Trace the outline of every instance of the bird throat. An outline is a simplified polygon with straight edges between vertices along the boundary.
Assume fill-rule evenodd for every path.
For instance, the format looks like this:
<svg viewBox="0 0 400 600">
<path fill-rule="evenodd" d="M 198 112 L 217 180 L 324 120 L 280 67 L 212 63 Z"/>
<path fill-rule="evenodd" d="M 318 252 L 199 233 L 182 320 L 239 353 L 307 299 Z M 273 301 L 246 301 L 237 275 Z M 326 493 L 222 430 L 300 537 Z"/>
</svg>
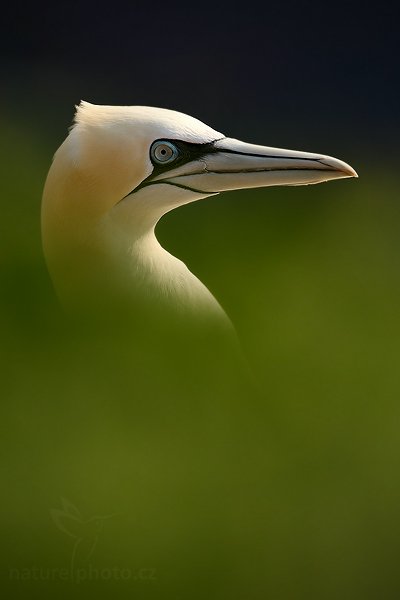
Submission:
<svg viewBox="0 0 400 600">
<path fill-rule="evenodd" d="M 224 311 L 207 287 L 189 270 L 185 263 L 171 254 L 160 245 L 152 228 L 143 235 L 130 243 L 124 253 L 124 273 L 122 278 L 128 285 L 127 294 L 132 295 L 136 298 L 145 302 L 146 307 L 149 303 L 182 317 L 208 318 L 214 316 L 226 319 Z M 121 257 L 119 257 L 119 265 L 121 265 Z"/>
<path fill-rule="evenodd" d="M 133 231 L 128 228 L 121 230 L 118 223 L 108 219 L 98 223 L 88 235 L 87 227 L 85 237 L 77 237 L 75 246 L 59 254 L 58 264 L 52 269 L 57 290 L 61 300 L 69 311 L 91 313 L 98 311 L 102 314 L 114 314 L 125 311 L 147 319 L 157 316 L 163 321 L 167 318 L 190 322 L 198 322 L 229 321 L 222 308 L 209 290 L 188 268 L 183 262 L 164 249 L 157 240 L 153 226 L 139 233 Z"/>
</svg>

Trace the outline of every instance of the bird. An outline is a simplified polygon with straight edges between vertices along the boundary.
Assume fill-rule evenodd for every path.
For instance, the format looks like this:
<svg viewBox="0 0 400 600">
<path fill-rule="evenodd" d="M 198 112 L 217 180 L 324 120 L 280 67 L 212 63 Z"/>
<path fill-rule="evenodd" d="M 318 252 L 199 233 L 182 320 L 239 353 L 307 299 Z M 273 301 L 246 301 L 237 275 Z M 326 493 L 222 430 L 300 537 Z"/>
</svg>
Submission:
<svg viewBox="0 0 400 600">
<path fill-rule="evenodd" d="M 185 319 L 226 323 L 230 322 L 224 310 L 211 292 L 182 261 L 163 248 L 156 237 L 155 227 L 164 214 L 183 205 L 231 190 L 250 188 L 315 184 L 341 178 L 357 177 L 355 170 L 342 160 L 321 154 L 258 145 L 225 136 L 194 117 L 170 109 L 144 106 L 117 106 L 93 104 L 82 100 L 76 108 L 73 124 L 66 139 L 55 153 L 44 187 L 41 218 L 44 254 L 56 291 L 63 305 L 70 309 L 122 300 L 134 310 L 144 306 L 148 317 L 156 309 L 165 321 L 172 315 Z"/>
</svg>

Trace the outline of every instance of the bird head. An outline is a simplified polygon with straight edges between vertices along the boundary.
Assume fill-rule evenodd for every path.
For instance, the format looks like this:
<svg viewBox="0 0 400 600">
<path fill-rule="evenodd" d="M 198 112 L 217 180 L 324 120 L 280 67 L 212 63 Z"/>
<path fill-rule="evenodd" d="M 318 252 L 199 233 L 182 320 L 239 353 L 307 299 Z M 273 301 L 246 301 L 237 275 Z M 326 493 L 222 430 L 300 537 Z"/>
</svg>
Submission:
<svg viewBox="0 0 400 600">
<path fill-rule="evenodd" d="M 161 216 L 175 207 L 228 190 L 279 185 L 299 185 L 312 184 L 334 179 L 357 176 L 355 171 L 347 164 L 337 159 L 319 154 L 274 148 L 246 143 L 227 137 L 194 118 L 172 110 L 137 106 L 101 106 L 82 102 L 77 109 L 74 124 L 67 138 L 56 153 L 45 186 L 42 209 L 42 224 L 44 248 L 51 272 L 59 271 L 64 262 L 64 271 L 70 269 L 72 264 L 88 262 L 91 272 L 93 265 L 90 255 L 109 259 L 111 248 L 119 247 L 126 253 L 127 240 L 139 239 L 154 228 Z M 85 268 L 82 268 L 82 277 L 86 278 Z"/>
<path fill-rule="evenodd" d="M 357 176 L 355 171 L 343 161 L 324 155 L 249 144 L 228 137 L 190 116 L 167 109 L 136 106 L 98 106 L 83 101 L 77 108 L 74 125 L 67 139 L 56 154 L 46 188 L 53 182 L 52 171 L 57 180 L 58 194 L 68 205 L 63 213 L 82 221 L 122 215 L 125 220 L 130 213 L 129 225 L 139 226 L 143 221 L 155 223 L 165 213 L 177 206 L 227 190 L 282 185 L 307 185 L 340 178 Z"/>
</svg>

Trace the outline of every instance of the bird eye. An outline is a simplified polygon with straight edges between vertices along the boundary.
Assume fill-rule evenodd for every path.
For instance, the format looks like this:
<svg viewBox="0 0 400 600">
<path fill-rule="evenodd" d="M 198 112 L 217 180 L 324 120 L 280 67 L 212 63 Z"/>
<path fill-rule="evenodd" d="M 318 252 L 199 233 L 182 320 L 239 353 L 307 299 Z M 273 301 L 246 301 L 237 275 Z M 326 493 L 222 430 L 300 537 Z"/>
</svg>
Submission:
<svg viewBox="0 0 400 600">
<path fill-rule="evenodd" d="M 178 150 L 175 145 L 168 141 L 156 141 L 151 145 L 150 153 L 152 160 L 158 164 L 166 164 L 171 162 L 175 160 L 178 156 Z"/>
</svg>

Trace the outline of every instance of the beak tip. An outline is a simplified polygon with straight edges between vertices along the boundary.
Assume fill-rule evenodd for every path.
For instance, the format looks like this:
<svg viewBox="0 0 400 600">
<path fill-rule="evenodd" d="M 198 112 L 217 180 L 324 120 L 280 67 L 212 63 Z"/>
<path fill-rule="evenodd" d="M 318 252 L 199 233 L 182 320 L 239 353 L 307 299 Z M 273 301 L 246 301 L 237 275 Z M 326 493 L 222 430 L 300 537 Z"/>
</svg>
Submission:
<svg viewBox="0 0 400 600">
<path fill-rule="evenodd" d="M 323 162 L 332 168 L 333 170 L 338 172 L 338 177 L 343 178 L 358 178 L 358 174 L 349 164 L 337 159 L 330 157 L 326 157 Z"/>
<path fill-rule="evenodd" d="M 339 175 L 339 177 L 346 178 L 357 178 L 359 177 L 356 171 L 352 169 L 341 170 L 342 175 Z"/>
<path fill-rule="evenodd" d="M 348 170 L 347 168 L 345 172 L 346 172 L 348 178 L 349 177 L 357 178 L 359 177 L 358 174 L 352 167 L 348 166 Z"/>
</svg>

